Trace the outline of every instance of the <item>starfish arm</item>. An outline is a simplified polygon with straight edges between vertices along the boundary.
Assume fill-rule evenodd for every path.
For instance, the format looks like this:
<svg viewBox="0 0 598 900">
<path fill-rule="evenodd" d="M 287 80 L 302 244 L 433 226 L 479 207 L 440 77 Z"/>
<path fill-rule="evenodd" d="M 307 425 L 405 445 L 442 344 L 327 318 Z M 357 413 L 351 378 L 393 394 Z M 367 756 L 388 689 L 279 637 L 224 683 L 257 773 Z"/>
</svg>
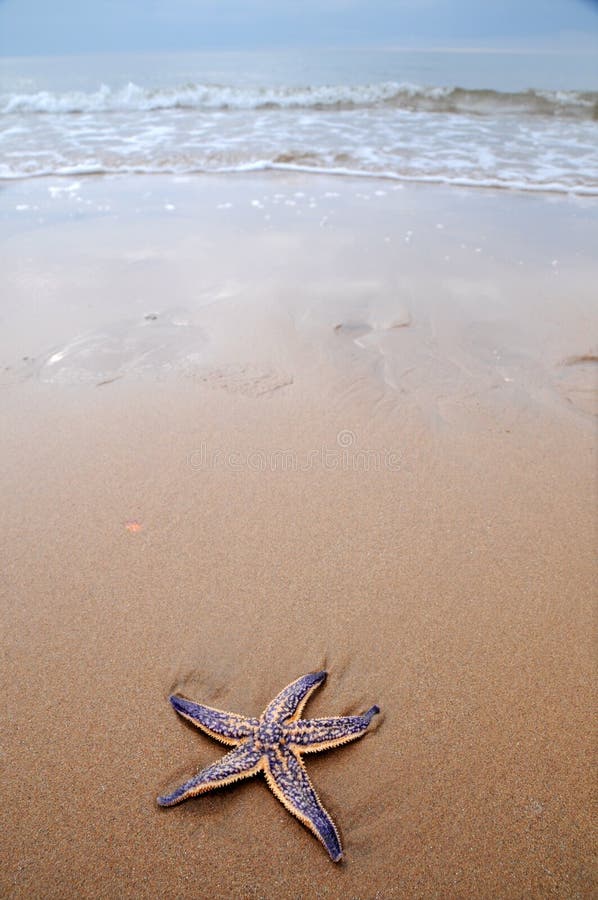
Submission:
<svg viewBox="0 0 598 900">
<path fill-rule="evenodd" d="M 236 745 L 254 733 L 258 725 L 258 720 L 219 710 L 192 702 L 176 695 L 172 695 L 169 699 L 175 710 L 182 716 L 211 737 L 225 744 Z"/>
<path fill-rule="evenodd" d="M 216 762 L 203 769 L 191 779 L 183 784 L 170 794 L 158 797 L 156 802 L 161 806 L 171 806 L 179 803 L 189 798 L 249 777 L 258 772 L 262 766 L 262 754 L 251 741 L 240 745 Z"/>
<path fill-rule="evenodd" d="M 291 723 L 285 730 L 285 735 L 288 742 L 294 746 L 299 753 L 315 752 L 332 748 L 356 739 L 362 736 L 366 731 L 373 716 L 379 712 L 379 707 L 374 706 L 369 710 L 361 715 L 303 720 Z"/>
<path fill-rule="evenodd" d="M 279 751 L 268 753 L 264 771 L 268 785 L 275 795 L 290 813 L 297 817 L 324 845 L 333 861 L 338 862 L 343 855 L 338 832 L 331 818 L 320 802 L 303 765 L 299 758 L 291 750 Z"/>
<path fill-rule="evenodd" d="M 294 720 L 298 719 L 304 706 L 315 689 L 325 681 L 327 674 L 324 670 L 316 673 L 311 673 L 301 677 L 284 688 L 267 707 L 263 714 L 263 718 L 268 721 L 276 721 L 280 722 L 286 719 Z"/>
</svg>

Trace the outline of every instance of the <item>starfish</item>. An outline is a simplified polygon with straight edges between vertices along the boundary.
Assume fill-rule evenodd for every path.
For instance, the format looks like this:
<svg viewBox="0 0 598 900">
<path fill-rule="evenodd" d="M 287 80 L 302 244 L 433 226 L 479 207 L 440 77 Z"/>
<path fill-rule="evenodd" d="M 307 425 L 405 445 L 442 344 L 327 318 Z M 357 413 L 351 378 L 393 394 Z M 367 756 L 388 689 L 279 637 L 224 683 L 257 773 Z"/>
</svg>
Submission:
<svg viewBox="0 0 598 900">
<path fill-rule="evenodd" d="M 259 718 L 251 718 L 198 704 L 176 695 L 169 698 L 174 709 L 182 716 L 211 737 L 235 748 L 218 761 L 208 766 L 168 795 L 159 797 L 157 801 L 160 806 L 172 806 L 187 799 L 263 772 L 270 789 L 291 814 L 297 817 L 324 845 L 333 861 L 338 862 L 343 856 L 338 832 L 331 818 L 320 802 L 301 759 L 302 754 L 326 750 L 361 737 L 380 707 L 374 706 L 361 715 L 301 720 L 300 715 L 311 694 L 326 678 L 327 672 L 321 671 L 305 675 L 290 684 L 272 700 Z"/>
</svg>

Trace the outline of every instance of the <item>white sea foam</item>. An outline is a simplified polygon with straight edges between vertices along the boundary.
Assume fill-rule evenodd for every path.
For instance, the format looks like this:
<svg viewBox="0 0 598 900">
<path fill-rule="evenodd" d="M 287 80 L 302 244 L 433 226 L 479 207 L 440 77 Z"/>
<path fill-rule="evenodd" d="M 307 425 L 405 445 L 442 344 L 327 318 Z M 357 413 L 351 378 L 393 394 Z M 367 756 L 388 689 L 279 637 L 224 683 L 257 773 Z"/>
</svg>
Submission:
<svg viewBox="0 0 598 900">
<path fill-rule="evenodd" d="M 78 177 L 106 173 L 168 173 L 180 176 L 206 172 L 241 172 L 272 169 L 485 187 L 598 195 L 598 93 L 573 91 L 543 91 L 499 92 L 386 81 L 373 84 L 294 87 L 247 87 L 195 83 L 178 87 L 150 89 L 131 83 L 119 88 L 104 86 L 93 92 L 76 91 L 0 94 L 0 179 L 61 175 Z"/>
</svg>

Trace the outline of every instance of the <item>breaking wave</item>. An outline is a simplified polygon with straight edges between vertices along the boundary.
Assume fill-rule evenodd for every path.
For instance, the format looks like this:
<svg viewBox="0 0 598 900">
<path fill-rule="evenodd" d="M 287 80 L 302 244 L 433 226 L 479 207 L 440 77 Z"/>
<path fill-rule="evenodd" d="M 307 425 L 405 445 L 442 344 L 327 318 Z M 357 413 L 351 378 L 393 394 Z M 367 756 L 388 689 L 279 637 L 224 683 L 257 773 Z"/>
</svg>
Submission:
<svg viewBox="0 0 598 900">
<path fill-rule="evenodd" d="M 265 88 L 238 87 L 215 84 L 188 84 L 175 88 L 148 89 L 131 82 L 117 90 L 104 85 L 94 92 L 57 92 L 13 93 L 0 95 L 0 113 L 65 114 L 182 109 L 213 110 L 308 109 L 348 109 L 385 107 L 425 112 L 479 115 L 516 114 L 526 116 L 546 116 L 575 119 L 598 120 L 598 92 L 529 90 L 517 92 L 504 92 L 488 89 L 467 89 L 460 87 L 437 87 L 389 81 L 378 84 Z"/>
</svg>

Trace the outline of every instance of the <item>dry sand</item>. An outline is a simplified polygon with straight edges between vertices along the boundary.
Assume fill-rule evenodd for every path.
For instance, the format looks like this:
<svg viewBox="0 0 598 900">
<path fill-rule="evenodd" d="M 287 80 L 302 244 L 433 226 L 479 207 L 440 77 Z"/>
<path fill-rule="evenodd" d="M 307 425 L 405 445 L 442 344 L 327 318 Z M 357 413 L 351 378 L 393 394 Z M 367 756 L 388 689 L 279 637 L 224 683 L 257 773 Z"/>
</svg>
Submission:
<svg viewBox="0 0 598 900">
<path fill-rule="evenodd" d="M 592 805 L 595 748 L 592 729 L 595 634 L 595 364 L 596 204 L 566 199 L 424 188 L 396 189 L 384 182 L 254 176 L 234 179 L 153 179 L 28 182 L 3 189 L 1 226 L 1 570 L 4 803 L 0 892 L 9 897 L 591 897 L 596 891 Z M 310 775 L 341 832 L 346 859 L 338 866 L 257 779 L 162 811 L 155 797 L 223 753 L 219 746 L 178 720 L 166 699 L 171 692 L 254 716 L 291 679 L 324 666 L 330 677 L 307 707 L 306 715 L 337 715 L 379 704 L 382 712 L 361 742 L 306 760 Z"/>
</svg>

